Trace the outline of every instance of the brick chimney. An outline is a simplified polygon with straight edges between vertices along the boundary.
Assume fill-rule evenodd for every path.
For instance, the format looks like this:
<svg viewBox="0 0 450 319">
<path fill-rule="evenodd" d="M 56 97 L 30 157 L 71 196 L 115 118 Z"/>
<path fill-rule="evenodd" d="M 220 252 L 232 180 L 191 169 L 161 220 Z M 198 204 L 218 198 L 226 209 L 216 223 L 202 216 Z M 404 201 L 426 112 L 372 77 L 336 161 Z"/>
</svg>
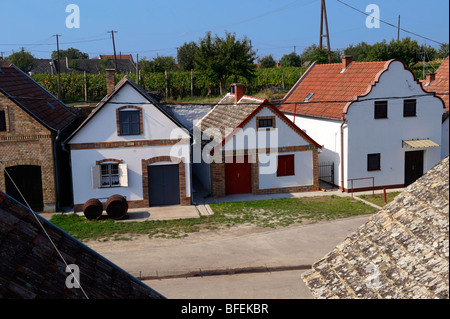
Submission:
<svg viewBox="0 0 450 319">
<path fill-rule="evenodd" d="M 115 69 L 106 69 L 106 78 L 107 94 L 109 95 L 114 92 L 115 88 Z"/>
<path fill-rule="evenodd" d="M 352 61 L 352 56 L 348 55 L 344 55 L 346 56 L 343 56 L 342 61 L 343 68 L 345 69 L 349 66 Z"/>
<path fill-rule="evenodd" d="M 237 104 L 243 96 L 244 94 L 244 84 L 234 83 L 231 86 L 231 93 L 235 95 L 235 104 Z"/>
<path fill-rule="evenodd" d="M 428 73 L 427 75 L 426 73 L 426 78 L 425 82 L 428 83 L 430 83 L 435 80 L 435 75 L 437 74 L 433 73 Z"/>
</svg>

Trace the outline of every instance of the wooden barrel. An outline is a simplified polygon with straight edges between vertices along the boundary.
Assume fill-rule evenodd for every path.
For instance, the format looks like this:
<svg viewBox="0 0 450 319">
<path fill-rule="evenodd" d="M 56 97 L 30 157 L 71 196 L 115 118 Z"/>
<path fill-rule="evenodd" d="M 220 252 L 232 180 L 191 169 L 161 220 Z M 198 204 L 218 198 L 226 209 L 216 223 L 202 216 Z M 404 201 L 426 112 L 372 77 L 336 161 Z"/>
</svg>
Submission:
<svg viewBox="0 0 450 319">
<path fill-rule="evenodd" d="M 108 215 L 112 218 L 116 220 L 122 219 L 127 213 L 128 209 L 128 204 L 126 200 L 122 195 L 117 195 L 117 194 L 109 197 L 106 204 L 106 211 Z"/>
<path fill-rule="evenodd" d="M 94 199 L 90 199 L 84 204 L 83 208 L 83 212 L 86 218 L 91 220 L 96 219 L 97 219 L 102 215 L 103 211 L 103 206 L 101 202 L 97 199 L 93 198 Z"/>
</svg>

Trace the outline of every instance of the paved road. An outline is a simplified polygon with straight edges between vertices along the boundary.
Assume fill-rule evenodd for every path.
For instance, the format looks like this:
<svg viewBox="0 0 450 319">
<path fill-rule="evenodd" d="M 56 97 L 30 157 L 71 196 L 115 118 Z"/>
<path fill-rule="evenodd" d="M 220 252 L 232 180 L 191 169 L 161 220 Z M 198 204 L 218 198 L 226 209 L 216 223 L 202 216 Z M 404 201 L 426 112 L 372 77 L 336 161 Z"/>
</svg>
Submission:
<svg viewBox="0 0 450 319">
<path fill-rule="evenodd" d="M 281 279 L 276 276 L 284 276 L 284 281 L 289 274 L 295 274 L 296 282 L 299 283 L 300 279 L 297 272 L 285 272 L 273 275 L 275 268 L 294 267 L 294 269 L 305 269 L 322 257 L 369 219 L 368 215 L 357 217 L 294 227 L 224 239 L 172 246 L 160 247 L 149 247 L 141 249 L 121 251 L 108 251 L 96 250 L 101 254 L 134 276 L 146 279 L 153 277 L 186 277 L 193 274 L 204 274 L 242 269 L 248 270 L 266 268 L 273 271 L 270 273 L 259 273 L 252 277 L 255 285 L 260 284 L 262 279 L 279 282 Z M 196 280 L 202 283 L 208 283 L 212 278 L 180 279 L 164 280 L 160 282 L 168 287 L 173 283 L 183 292 L 186 288 L 184 282 L 191 284 Z M 181 297 L 177 291 L 167 290 L 169 295 Z M 224 278 L 225 282 L 232 283 L 223 276 L 217 276 L 218 282 Z M 246 291 L 259 290 L 246 285 Z M 206 293 L 200 296 L 212 296 L 214 292 Z M 160 291 L 164 296 L 164 288 Z M 243 275 L 236 275 L 243 279 Z M 249 279 L 247 283 L 253 281 Z"/>
</svg>

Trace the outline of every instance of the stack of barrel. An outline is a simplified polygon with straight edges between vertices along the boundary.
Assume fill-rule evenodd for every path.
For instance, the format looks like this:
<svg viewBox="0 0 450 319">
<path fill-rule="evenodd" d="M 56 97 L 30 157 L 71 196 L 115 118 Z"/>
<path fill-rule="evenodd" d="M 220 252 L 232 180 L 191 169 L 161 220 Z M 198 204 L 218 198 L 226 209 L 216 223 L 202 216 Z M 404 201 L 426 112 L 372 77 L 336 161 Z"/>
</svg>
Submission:
<svg viewBox="0 0 450 319">
<path fill-rule="evenodd" d="M 109 197 L 106 203 L 106 211 L 109 217 L 118 220 L 124 218 L 127 213 L 128 209 L 128 204 L 125 198 L 121 195 L 116 194 Z M 97 199 L 93 198 L 88 200 L 83 207 L 83 212 L 86 218 L 92 220 L 98 220 L 103 212 L 103 204 Z"/>
</svg>

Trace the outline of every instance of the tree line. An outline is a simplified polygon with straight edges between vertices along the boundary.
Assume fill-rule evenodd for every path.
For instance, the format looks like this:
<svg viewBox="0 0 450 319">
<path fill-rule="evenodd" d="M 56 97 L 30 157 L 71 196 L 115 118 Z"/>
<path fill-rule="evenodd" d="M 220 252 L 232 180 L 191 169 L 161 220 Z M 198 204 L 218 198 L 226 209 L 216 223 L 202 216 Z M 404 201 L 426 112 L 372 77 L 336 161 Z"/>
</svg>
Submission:
<svg viewBox="0 0 450 319">
<path fill-rule="evenodd" d="M 205 36 L 198 41 L 185 43 L 177 49 L 177 56 L 158 56 L 150 60 L 145 58 L 139 61 L 140 75 L 140 84 L 147 90 L 160 91 L 167 95 L 177 97 L 191 95 L 199 96 L 212 95 L 222 95 L 230 82 L 243 82 L 253 92 L 273 86 L 287 88 L 293 85 L 302 71 L 293 71 L 288 68 L 300 68 L 305 61 L 315 61 L 319 63 L 328 63 L 328 54 L 326 50 L 320 50 L 315 44 L 305 48 L 301 54 L 294 52 L 285 55 L 277 62 L 272 55 L 259 56 L 252 46 L 251 41 L 246 37 L 238 39 L 235 34 L 226 32 L 224 37 L 207 32 Z M 448 44 L 443 44 L 437 49 L 420 43 L 407 37 L 401 40 L 383 41 L 371 45 L 365 42 L 350 45 L 342 50 L 335 50 L 331 52 L 331 63 L 339 63 L 343 55 L 352 55 L 355 61 L 382 61 L 395 58 L 403 61 L 408 67 L 413 68 L 420 61 L 431 61 L 448 56 Z M 28 72 L 32 63 L 32 54 L 23 51 L 15 52 L 7 58 L 24 71 Z M 62 91 L 73 98 L 83 95 L 73 91 L 82 75 L 72 74 L 62 76 Z M 102 91 L 93 81 L 103 82 L 104 76 L 89 75 L 87 81 L 89 90 L 88 95 L 95 99 L 102 97 Z M 86 59 L 89 55 L 73 48 L 60 51 L 60 58 L 79 59 Z M 43 79 L 41 84 L 52 92 L 54 79 L 49 75 L 38 75 L 37 80 Z M 296 74 L 297 78 L 292 84 L 292 74 Z M 57 53 L 53 51 L 52 58 L 56 57 Z M 69 83 L 66 88 L 63 83 Z M 257 62 L 259 68 L 254 67 Z M 277 66 L 282 67 L 278 71 Z"/>
</svg>

